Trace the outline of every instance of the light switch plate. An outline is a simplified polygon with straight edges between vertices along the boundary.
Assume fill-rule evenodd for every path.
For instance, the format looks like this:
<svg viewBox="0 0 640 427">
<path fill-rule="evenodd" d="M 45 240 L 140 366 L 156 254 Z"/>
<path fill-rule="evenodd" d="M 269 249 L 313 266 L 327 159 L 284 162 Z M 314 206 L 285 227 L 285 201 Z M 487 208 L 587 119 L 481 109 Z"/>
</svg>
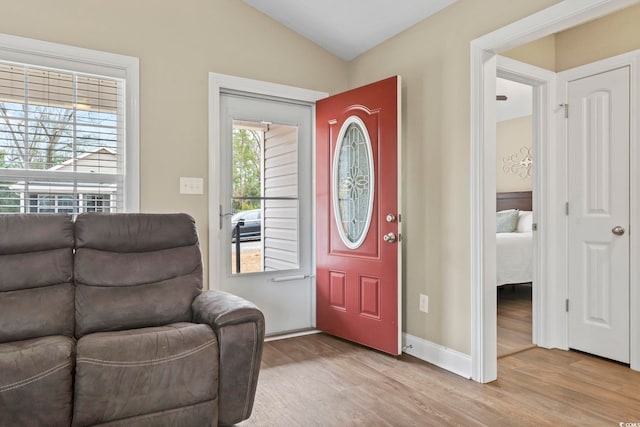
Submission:
<svg viewBox="0 0 640 427">
<path fill-rule="evenodd" d="M 203 178 L 193 177 L 180 177 L 180 194 L 203 194 Z"/>
</svg>

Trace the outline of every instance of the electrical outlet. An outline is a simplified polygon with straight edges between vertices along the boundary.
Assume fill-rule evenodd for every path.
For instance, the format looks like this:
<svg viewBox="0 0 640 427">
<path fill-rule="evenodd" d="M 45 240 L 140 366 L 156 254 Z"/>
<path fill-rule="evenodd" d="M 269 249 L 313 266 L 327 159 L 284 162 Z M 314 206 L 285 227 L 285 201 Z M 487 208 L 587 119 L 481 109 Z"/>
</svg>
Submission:
<svg viewBox="0 0 640 427">
<path fill-rule="evenodd" d="M 420 294 L 419 307 L 420 311 L 427 313 L 429 312 L 429 308 L 428 307 L 429 305 L 428 300 L 428 296 L 423 294 Z"/>
</svg>

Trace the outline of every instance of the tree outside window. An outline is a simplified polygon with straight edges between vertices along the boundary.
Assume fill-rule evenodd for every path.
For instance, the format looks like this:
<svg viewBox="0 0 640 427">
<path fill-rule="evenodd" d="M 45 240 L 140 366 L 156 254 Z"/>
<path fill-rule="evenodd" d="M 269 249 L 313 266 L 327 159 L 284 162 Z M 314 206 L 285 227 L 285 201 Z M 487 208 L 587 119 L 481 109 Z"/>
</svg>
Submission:
<svg viewBox="0 0 640 427">
<path fill-rule="evenodd" d="M 244 197 L 261 197 L 262 186 L 261 179 L 261 162 L 263 139 L 262 135 L 258 131 L 248 129 L 234 128 L 233 131 L 233 201 L 232 208 L 234 212 L 246 210 L 256 209 L 261 207 L 261 200 L 245 200 Z"/>
</svg>

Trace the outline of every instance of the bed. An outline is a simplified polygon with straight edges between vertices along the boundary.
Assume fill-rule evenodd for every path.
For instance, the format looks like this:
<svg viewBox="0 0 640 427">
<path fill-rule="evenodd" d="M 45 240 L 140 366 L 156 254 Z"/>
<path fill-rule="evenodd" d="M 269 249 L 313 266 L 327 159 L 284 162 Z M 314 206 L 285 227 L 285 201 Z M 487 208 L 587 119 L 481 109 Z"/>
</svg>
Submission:
<svg viewBox="0 0 640 427">
<path fill-rule="evenodd" d="M 497 194 L 496 207 L 497 212 L 512 210 L 517 210 L 517 225 L 514 232 L 502 232 L 496 233 L 497 272 L 497 286 L 513 284 L 529 283 L 533 281 L 533 268 L 532 203 L 532 193 L 528 192 L 510 192 Z"/>
</svg>

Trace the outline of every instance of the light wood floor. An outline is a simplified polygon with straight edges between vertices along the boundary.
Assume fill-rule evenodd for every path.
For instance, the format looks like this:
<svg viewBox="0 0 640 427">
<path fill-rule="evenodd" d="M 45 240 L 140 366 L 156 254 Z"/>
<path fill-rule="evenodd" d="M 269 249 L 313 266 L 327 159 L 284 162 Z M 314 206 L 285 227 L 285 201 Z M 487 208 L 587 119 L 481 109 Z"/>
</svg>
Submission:
<svg viewBox="0 0 640 427">
<path fill-rule="evenodd" d="M 532 343 L 532 289 L 531 284 L 522 284 L 518 285 L 508 285 L 498 288 L 497 299 L 497 357 L 501 357 L 534 347 Z"/>
<path fill-rule="evenodd" d="M 323 334 L 266 342 L 253 416 L 241 426 L 506 426 L 618 426 L 622 422 L 640 422 L 640 374 L 623 365 L 578 353 L 536 348 L 505 357 L 498 361 L 499 380 L 489 384 L 478 384 L 406 355 L 395 358 Z"/>
</svg>

